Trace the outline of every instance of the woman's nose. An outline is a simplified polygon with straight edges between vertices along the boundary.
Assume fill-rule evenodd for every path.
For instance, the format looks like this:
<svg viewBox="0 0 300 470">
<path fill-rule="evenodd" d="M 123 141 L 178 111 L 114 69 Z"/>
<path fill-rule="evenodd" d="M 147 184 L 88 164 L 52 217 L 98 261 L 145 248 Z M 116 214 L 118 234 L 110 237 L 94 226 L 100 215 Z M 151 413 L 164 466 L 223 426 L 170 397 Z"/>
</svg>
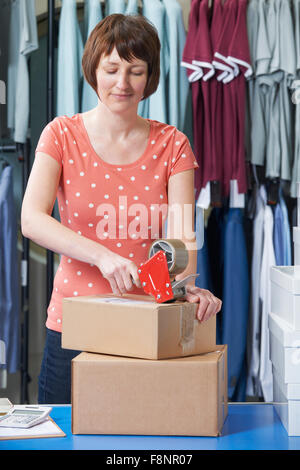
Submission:
<svg viewBox="0 0 300 470">
<path fill-rule="evenodd" d="M 129 87 L 129 83 L 128 76 L 126 73 L 120 73 L 118 76 L 117 84 L 118 88 L 123 89 L 127 89 Z"/>
</svg>

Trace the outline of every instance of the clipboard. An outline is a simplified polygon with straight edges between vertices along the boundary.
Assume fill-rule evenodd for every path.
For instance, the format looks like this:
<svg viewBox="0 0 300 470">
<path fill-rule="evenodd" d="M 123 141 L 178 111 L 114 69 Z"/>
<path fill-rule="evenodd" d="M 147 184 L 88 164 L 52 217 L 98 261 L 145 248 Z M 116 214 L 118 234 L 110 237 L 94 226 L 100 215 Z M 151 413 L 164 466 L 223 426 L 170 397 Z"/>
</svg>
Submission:
<svg viewBox="0 0 300 470">
<path fill-rule="evenodd" d="M 7 440 L 22 439 L 45 438 L 61 437 L 65 437 L 66 435 L 56 424 L 50 416 L 48 419 L 41 423 L 34 426 L 30 428 L 0 428 L 0 441 Z"/>
</svg>

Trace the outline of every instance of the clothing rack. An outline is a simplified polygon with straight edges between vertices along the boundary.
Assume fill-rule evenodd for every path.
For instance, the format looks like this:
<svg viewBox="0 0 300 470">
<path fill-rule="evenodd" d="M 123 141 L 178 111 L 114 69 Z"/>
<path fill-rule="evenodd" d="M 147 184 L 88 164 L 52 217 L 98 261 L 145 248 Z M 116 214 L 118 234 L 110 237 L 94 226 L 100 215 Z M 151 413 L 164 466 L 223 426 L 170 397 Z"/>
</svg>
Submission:
<svg viewBox="0 0 300 470">
<path fill-rule="evenodd" d="M 21 403 L 29 403 L 28 384 L 31 379 L 28 372 L 28 351 L 29 329 L 29 240 L 22 236 L 21 278 L 21 307 L 20 311 L 21 315 L 21 331 L 20 329 L 21 336 L 20 340 L 21 344 L 20 350 L 21 354 L 20 361 L 21 378 L 20 391 L 20 399 Z M 22 163 L 22 190 L 24 194 L 29 176 L 30 168 L 30 140 L 27 139 L 26 143 L 21 143 L 9 144 L 0 146 L 0 152 L 11 153 L 17 153 L 19 162 Z"/>
<path fill-rule="evenodd" d="M 47 122 L 50 122 L 54 117 L 54 60 L 55 38 L 55 0 L 48 0 L 48 26 L 47 49 L 47 55 L 48 59 L 47 64 Z M 47 305 L 49 305 L 50 300 L 53 286 L 54 272 L 54 254 L 51 250 L 47 250 L 46 255 L 47 259 L 46 270 L 47 270 L 46 277 L 46 294 Z"/>
<path fill-rule="evenodd" d="M 20 350 L 21 354 L 20 361 L 21 380 L 20 387 L 20 402 L 29 404 L 29 398 L 28 385 L 31 380 L 28 370 L 29 331 L 29 239 L 22 236 L 21 280 L 21 336 L 20 340 L 21 344 Z M 54 17 L 55 15 L 55 0 L 48 0 L 48 34 L 47 38 L 48 42 L 47 46 L 48 50 L 47 75 L 47 120 L 48 122 L 54 118 L 54 71 L 55 23 Z M 8 144 L 0 146 L 0 152 L 7 153 L 18 153 L 18 161 L 22 163 L 22 193 L 24 195 L 30 172 L 30 163 L 31 143 L 29 138 L 25 143 L 18 143 Z M 49 302 L 52 290 L 53 280 L 54 253 L 47 250 L 47 306 Z"/>
</svg>

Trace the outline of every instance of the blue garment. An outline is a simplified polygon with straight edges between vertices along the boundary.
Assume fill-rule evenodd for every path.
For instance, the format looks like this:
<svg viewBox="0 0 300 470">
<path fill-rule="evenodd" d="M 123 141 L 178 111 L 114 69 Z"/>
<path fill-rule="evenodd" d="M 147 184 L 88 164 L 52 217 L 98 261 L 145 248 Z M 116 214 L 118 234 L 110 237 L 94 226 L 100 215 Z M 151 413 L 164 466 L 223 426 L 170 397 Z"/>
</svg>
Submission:
<svg viewBox="0 0 300 470">
<path fill-rule="evenodd" d="M 287 207 L 283 197 L 281 194 L 280 199 L 280 204 L 283 216 L 283 222 L 284 244 L 284 265 L 289 266 L 292 264 L 292 249 L 291 236 L 290 225 Z"/>
<path fill-rule="evenodd" d="M 165 29 L 165 21 L 166 13 L 164 4 L 158 0 L 143 0 L 143 9 L 142 14 L 156 27 L 161 44 L 160 61 L 160 78 L 158 87 L 155 93 L 145 100 L 149 102 L 147 103 L 140 102 L 139 113 L 142 112 L 142 117 L 156 120 L 162 122 L 167 123 L 167 99 L 166 78 L 169 68 L 169 54 Z"/>
<path fill-rule="evenodd" d="M 126 13 L 127 15 L 131 15 L 138 14 L 138 0 L 128 0 L 127 6 L 126 9 Z"/>
<path fill-rule="evenodd" d="M 245 390 L 246 383 L 240 383 L 246 356 L 247 329 L 249 302 L 249 280 L 247 250 L 243 222 L 243 214 L 242 209 L 234 208 L 229 208 L 224 220 L 223 247 L 224 260 L 223 279 L 223 293 L 221 337 L 221 344 L 228 344 L 228 395 L 232 400 L 238 384 L 241 390 Z M 245 392 L 243 397 L 238 397 L 241 401 L 245 400 Z M 247 376 L 244 373 L 244 382 Z"/>
<path fill-rule="evenodd" d="M 291 247 L 291 238 L 290 227 L 287 208 L 282 194 L 280 194 L 279 202 L 276 205 L 274 211 L 274 226 L 273 239 L 275 255 L 276 263 L 277 266 L 287 266 L 291 265 L 292 260 Z"/>
<path fill-rule="evenodd" d="M 88 37 L 94 28 L 103 18 L 101 6 L 99 0 L 87 0 L 85 3 L 85 7 L 84 14 L 85 12 L 86 32 L 86 37 Z M 96 93 L 85 79 L 83 83 L 82 95 L 81 108 L 81 112 L 85 112 L 97 106 L 98 102 L 98 97 Z"/>
<path fill-rule="evenodd" d="M 57 95 L 56 116 L 66 115 L 70 117 L 79 112 L 80 112 L 80 91 L 82 79 L 82 73 L 81 62 L 83 51 L 83 43 L 77 17 L 76 4 L 76 0 L 62 0 L 62 5 L 59 23 L 58 50 L 57 81 Z"/>
<path fill-rule="evenodd" d="M 20 321 L 20 310 L 19 287 L 20 283 L 18 269 L 17 238 L 17 232 L 16 213 L 13 188 L 13 170 L 11 166 L 8 166 L 3 169 L 0 179 L 0 278 L 0 340 L 4 341 L 6 349 L 6 368 L 9 373 L 14 373 L 20 368 L 19 359 L 19 355 L 20 331 L 19 327 Z"/>
<path fill-rule="evenodd" d="M 222 240 L 224 228 L 224 208 L 213 208 L 208 219 L 206 234 L 206 238 L 209 261 L 211 282 L 212 286 L 211 292 L 217 297 L 222 300 L 223 294 L 223 271 L 224 257 Z M 217 344 L 222 344 L 221 328 L 222 326 L 222 311 L 217 314 L 216 325 L 217 323 L 216 340 Z"/>
<path fill-rule="evenodd" d="M 202 248 L 199 250 L 197 250 L 197 273 L 200 275 L 196 278 L 195 285 L 201 288 L 206 289 L 212 292 L 213 288 L 211 277 L 209 258 L 208 252 L 207 241 L 207 236 L 206 229 L 204 229 L 204 242 Z"/>
<path fill-rule="evenodd" d="M 162 0 L 166 10 L 166 37 L 168 42 L 169 58 L 169 69 L 167 79 L 167 115 L 168 123 L 177 127 L 180 131 L 184 132 L 187 109 L 189 89 L 189 83 L 186 71 L 181 65 L 181 61 L 186 38 L 186 34 L 183 20 L 182 9 L 177 0 Z"/>
<path fill-rule="evenodd" d="M 105 5 L 105 12 L 106 16 L 117 13 L 124 14 L 125 12 L 126 5 L 125 4 L 125 0 L 106 0 Z"/>
<path fill-rule="evenodd" d="M 277 203 L 274 209 L 274 219 L 273 240 L 274 248 L 276 263 L 277 266 L 284 266 L 284 238 L 283 223 L 284 225 L 282 209 L 280 203 Z"/>
<path fill-rule="evenodd" d="M 37 23 L 34 0 L 29 0 L 25 1 L 19 0 L 10 3 L 11 7 L 9 34 L 9 51 L 7 81 L 7 90 L 8 94 L 7 101 L 8 106 L 7 111 L 8 127 L 11 131 L 11 137 L 16 142 L 25 143 L 27 139 L 28 135 L 30 108 L 30 81 L 28 65 L 28 60 L 32 52 L 38 49 L 39 45 L 38 42 Z"/>
<path fill-rule="evenodd" d="M 46 340 L 43 359 L 39 377 L 38 402 L 40 404 L 71 404 L 71 362 L 73 358 L 77 356 L 80 352 L 61 348 L 61 333 L 52 330 L 46 329 Z"/>
</svg>

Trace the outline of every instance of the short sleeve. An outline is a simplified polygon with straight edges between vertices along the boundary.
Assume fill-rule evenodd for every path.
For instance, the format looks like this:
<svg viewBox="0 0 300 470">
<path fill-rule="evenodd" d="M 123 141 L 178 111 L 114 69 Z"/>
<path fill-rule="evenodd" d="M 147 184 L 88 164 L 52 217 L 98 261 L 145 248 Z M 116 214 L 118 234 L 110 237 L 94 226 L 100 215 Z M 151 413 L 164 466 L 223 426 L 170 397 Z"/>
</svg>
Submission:
<svg viewBox="0 0 300 470">
<path fill-rule="evenodd" d="M 187 137 L 180 131 L 176 130 L 174 134 L 173 149 L 171 159 L 171 163 L 169 167 L 169 177 L 180 172 L 191 169 L 196 169 L 199 167 L 189 141 Z"/>
<path fill-rule="evenodd" d="M 56 118 L 46 125 L 41 134 L 36 148 L 35 153 L 40 152 L 46 153 L 57 161 L 62 166 L 63 146 L 63 138 L 59 123 Z"/>
</svg>

